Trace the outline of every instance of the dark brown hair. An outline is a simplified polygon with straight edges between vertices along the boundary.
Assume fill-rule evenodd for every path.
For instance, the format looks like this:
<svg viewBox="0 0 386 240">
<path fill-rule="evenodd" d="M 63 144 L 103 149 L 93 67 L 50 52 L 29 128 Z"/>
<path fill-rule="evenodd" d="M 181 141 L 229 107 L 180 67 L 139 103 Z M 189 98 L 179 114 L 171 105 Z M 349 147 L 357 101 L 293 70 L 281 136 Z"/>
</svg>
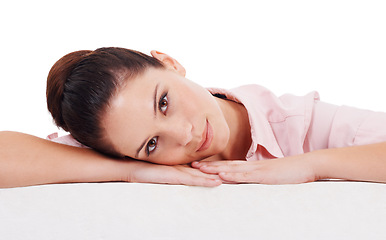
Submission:
<svg viewBox="0 0 386 240">
<path fill-rule="evenodd" d="M 71 133 L 73 137 L 81 143 L 103 153 L 116 156 L 121 156 L 106 139 L 103 127 L 101 125 L 102 118 L 111 99 L 114 95 L 127 80 L 135 77 L 142 73 L 149 67 L 162 68 L 163 64 L 157 59 L 139 52 L 127 49 L 109 47 L 111 48 L 100 48 L 94 51 L 86 50 L 73 52 L 64 56 L 53 65 L 48 75 L 46 93 L 48 109 L 53 117 L 56 125 Z"/>
</svg>

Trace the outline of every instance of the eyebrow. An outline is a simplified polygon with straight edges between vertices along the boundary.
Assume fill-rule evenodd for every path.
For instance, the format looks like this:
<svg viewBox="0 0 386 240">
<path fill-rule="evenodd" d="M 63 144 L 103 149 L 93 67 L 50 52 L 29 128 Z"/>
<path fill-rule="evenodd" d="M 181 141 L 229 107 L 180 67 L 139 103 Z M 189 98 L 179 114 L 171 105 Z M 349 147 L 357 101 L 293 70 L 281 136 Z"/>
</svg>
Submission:
<svg viewBox="0 0 386 240">
<path fill-rule="evenodd" d="M 156 117 L 157 109 L 157 95 L 159 84 L 157 84 L 155 88 L 154 95 L 154 118 Z"/>
<path fill-rule="evenodd" d="M 157 110 L 157 95 L 159 84 L 157 84 L 155 88 L 153 102 L 154 102 L 153 107 L 154 105 L 154 118 L 156 118 Z M 136 158 L 138 158 L 140 152 L 146 143 L 148 138 L 143 141 L 143 142 L 137 150 L 135 157 Z"/>
</svg>

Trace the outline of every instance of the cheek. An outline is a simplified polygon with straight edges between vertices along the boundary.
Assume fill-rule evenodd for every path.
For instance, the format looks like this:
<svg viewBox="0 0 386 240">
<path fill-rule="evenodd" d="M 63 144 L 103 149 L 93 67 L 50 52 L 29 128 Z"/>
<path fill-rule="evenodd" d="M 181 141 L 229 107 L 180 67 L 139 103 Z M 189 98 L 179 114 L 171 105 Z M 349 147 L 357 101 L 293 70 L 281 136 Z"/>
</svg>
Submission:
<svg viewBox="0 0 386 240">
<path fill-rule="evenodd" d="M 186 164 L 191 162 L 195 160 L 182 155 L 178 155 L 171 153 L 168 154 L 163 154 L 163 156 L 158 157 L 152 160 L 150 160 L 150 162 L 163 165 L 177 165 Z"/>
<path fill-rule="evenodd" d="M 209 93 L 209 91 L 202 87 L 190 81 L 188 81 L 178 92 L 178 99 L 180 103 L 181 103 L 187 108 L 198 111 L 201 111 L 209 106 L 211 106 L 214 97 Z"/>
<path fill-rule="evenodd" d="M 185 115 L 190 113 L 194 113 L 198 111 L 201 108 L 202 104 L 196 96 L 188 92 L 189 93 L 185 92 L 184 93 L 175 98 L 176 99 L 175 104 L 177 105 L 173 105 L 173 102 L 171 103 L 173 108 L 175 106 L 178 111 L 184 112 Z"/>
<path fill-rule="evenodd" d="M 158 154 L 154 155 L 149 161 L 155 163 L 165 165 L 172 165 L 185 164 L 193 161 L 191 156 L 188 156 L 186 151 L 187 149 L 183 147 L 169 146 L 162 146 L 162 150 L 160 147 Z"/>
</svg>

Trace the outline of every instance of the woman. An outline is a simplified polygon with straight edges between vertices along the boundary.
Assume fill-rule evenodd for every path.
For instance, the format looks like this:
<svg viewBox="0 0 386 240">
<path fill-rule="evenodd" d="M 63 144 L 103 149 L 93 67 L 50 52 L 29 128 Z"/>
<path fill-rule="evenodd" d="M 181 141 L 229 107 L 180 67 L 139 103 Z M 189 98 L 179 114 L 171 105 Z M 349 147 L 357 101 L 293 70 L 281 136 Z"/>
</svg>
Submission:
<svg viewBox="0 0 386 240">
<path fill-rule="evenodd" d="M 220 184 L 218 176 L 225 182 L 252 182 L 273 184 L 282 183 L 299 183 L 331 178 L 382 182 L 386 182 L 386 143 L 374 143 L 386 141 L 386 132 L 372 129 L 374 124 L 382 125 L 386 115 L 348 108 L 342 108 L 319 102 L 316 92 L 303 97 L 297 97 L 288 95 L 277 98 L 267 90 L 259 86 L 249 86 L 230 91 L 215 89 L 208 91 L 186 79 L 184 69 L 177 61 L 165 54 L 152 51 L 152 57 L 130 50 L 118 48 L 103 48 L 92 51 L 78 51 L 65 56 L 54 65 L 49 74 L 47 89 L 47 103 L 57 125 L 68 131 L 81 143 L 104 153 L 131 160 L 109 160 L 123 164 L 141 164 L 146 173 L 134 169 L 135 175 L 142 177 L 156 168 L 168 171 L 178 166 L 187 175 L 203 180 L 198 185 L 214 186 Z M 162 180 L 144 181 L 189 184 L 198 184 L 191 182 L 181 181 L 181 174 L 171 173 Z M 221 160 L 259 160 L 261 161 L 223 161 Z M 192 163 L 193 169 L 180 165 Z M 147 163 L 148 162 L 176 166 L 163 166 Z M 112 181 L 102 177 L 96 181 Z M 170 181 L 173 174 L 178 177 Z M 74 181 L 95 181 L 91 179 Z M 134 161 L 130 159 L 142 160 L 147 162 Z M 125 178 L 116 180 L 133 180 Z M 348 115 L 353 118 L 345 119 Z"/>
</svg>

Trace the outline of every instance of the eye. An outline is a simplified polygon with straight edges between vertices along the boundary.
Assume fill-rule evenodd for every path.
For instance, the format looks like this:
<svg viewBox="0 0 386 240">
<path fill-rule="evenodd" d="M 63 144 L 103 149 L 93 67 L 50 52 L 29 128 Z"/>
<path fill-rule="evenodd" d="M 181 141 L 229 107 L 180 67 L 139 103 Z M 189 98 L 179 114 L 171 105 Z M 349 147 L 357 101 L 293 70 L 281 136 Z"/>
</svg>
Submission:
<svg viewBox="0 0 386 240">
<path fill-rule="evenodd" d="M 161 98 L 159 102 L 159 108 L 162 113 L 166 114 L 168 107 L 168 102 L 167 93 L 165 93 Z"/>
<path fill-rule="evenodd" d="M 148 156 L 156 149 L 158 140 L 158 137 L 153 137 L 152 140 L 151 138 L 147 144 L 146 148 L 146 152 Z"/>
</svg>

